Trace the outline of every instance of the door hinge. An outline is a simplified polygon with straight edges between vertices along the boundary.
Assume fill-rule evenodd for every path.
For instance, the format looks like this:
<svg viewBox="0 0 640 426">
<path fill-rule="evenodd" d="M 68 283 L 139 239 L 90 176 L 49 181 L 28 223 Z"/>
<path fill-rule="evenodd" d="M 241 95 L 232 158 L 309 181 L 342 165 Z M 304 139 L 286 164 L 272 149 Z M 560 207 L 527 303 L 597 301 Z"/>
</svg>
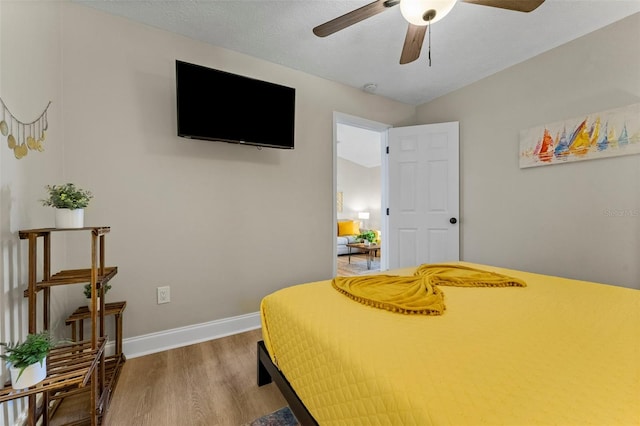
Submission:
<svg viewBox="0 0 640 426">
<path fill-rule="evenodd" d="M 387 208 L 386 211 L 386 215 L 389 216 L 389 208 Z"/>
<path fill-rule="evenodd" d="M 386 154 L 389 154 L 389 146 L 387 146 L 386 149 Z"/>
</svg>

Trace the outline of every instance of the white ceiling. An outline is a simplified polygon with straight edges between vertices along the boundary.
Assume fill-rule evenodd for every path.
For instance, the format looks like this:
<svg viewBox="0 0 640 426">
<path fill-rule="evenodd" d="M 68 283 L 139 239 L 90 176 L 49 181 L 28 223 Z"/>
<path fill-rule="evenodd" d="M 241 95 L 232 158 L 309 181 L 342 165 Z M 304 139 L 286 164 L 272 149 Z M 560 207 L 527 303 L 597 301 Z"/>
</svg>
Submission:
<svg viewBox="0 0 640 426">
<path fill-rule="evenodd" d="M 419 105 L 635 13 L 640 12 L 640 0 L 548 0 L 530 14 L 459 2 L 445 18 L 433 25 L 431 37 L 432 67 L 428 66 L 426 40 L 420 58 L 411 64 L 398 65 L 407 27 L 398 6 L 325 38 L 319 38 L 312 34 L 312 28 L 372 1 L 368 0 L 171 0 L 72 0 L 80 3 L 153 26 L 358 88 L 368 83 L 377 83 L 377 94 L 409 104 Z"/>
<path fill-rule="evenodd" d="M 368 168 L 380 166 L 382 156 L 381 133 L 366 129 L 338 123 L 336 128 L 337 136 L 337 156 Z"/>
</svg>

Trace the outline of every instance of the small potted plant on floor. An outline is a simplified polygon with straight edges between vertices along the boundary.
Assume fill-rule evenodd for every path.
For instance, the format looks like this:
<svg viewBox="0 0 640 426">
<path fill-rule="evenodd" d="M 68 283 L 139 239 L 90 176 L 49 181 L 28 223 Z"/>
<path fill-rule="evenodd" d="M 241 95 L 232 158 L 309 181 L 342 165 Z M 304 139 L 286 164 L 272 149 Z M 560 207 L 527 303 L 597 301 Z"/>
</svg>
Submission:
<svg viewBox="0 0 640 426">
<path fill-rule="evenodd" d="M 33 386 L 43 380 L 47 374 L 46 358 L 50 350 L 55 346 L 52 338 L 48 332 L 44 332 L 33 334 L 29 334 L 24 342 L 20 343 L 0 343 L 0 346 L 4 347 L 4 352 L 0 357 L 7 362 L 10 371 L 12 386 L 15 389 L 23 389 Z"/>
<path fill-rule="evenodd" d="M 46 188 L 50 197 L 41 201 L 44 206 L 54 207 L 56 212 L 55 219 L 55 224 L 56 228 L 82 228 L 84 225 L 84 210 L 93 196 L 91 192 L 77 187 L 73 183 L 69 183 L 61 185 L 47 185 Z"/>
<path fill-rule="evenodd" d="M 87 305 L 89 310 L 92 310 L 92 306 L 91 299 L 92 293 L 91 288 L 91 284 L 85 284 L 84 289 L 84 294 L 87 299 Z M 104 285 L 104 296 L 111 289 L 111 285 L 107 283 L 107 284 Z M 100 309 L 100 295 L 98 294 L 97 298 L 97 302 L 98 310 Z"/>
</svg>

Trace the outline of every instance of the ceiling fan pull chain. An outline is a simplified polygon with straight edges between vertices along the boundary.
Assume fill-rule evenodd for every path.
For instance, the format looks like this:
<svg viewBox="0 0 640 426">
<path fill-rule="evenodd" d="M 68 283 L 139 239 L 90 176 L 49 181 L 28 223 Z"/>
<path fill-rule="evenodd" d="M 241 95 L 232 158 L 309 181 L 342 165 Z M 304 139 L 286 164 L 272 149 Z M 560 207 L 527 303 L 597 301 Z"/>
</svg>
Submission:
<svg viewBox="0 0 640 426">
<path fill-rule="evenodd" d="M 431 15 L 429 15 L 428 28 L 428 57 L 429 67 L 431 67 Z"/>
</svg>

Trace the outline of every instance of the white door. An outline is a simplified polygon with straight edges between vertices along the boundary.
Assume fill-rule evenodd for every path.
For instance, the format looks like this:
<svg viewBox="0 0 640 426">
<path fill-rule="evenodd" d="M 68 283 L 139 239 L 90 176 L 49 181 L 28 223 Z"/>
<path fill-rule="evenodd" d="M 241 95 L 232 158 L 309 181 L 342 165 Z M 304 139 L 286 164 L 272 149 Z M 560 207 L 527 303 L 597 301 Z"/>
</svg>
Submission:
<svg viewBox="0 0 640 426">
<path fill-rule="evenodd" d="M 425 263 L 459 260 L 459 122 L 444 123 L 394 128 L 389 129 L 389 147 L 388 164 L 389 170 L 388 263 L 389 269 L 413 266 Z"/>
</svg>

